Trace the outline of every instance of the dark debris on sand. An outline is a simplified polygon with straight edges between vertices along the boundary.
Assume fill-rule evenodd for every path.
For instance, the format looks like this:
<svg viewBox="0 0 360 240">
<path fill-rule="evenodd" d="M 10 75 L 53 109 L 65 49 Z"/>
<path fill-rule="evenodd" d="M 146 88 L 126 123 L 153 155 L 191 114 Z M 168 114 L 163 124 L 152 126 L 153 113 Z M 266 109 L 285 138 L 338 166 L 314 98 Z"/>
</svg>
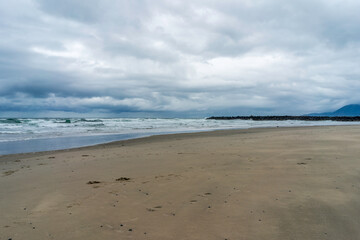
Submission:
<svg viewBox="0 0 360 240">
<path fill-rule="evenodd" d="M 91 181 L 87 182 L 87 184 L 98 184 L 102 182 L 99 181 Z"/>
<path fill-rule="evenodd" d="M 132 179 L 128 177 L 119 177 L 121 178 L 117 178 L 116 181 L 128 181 Z"/>
</svg>

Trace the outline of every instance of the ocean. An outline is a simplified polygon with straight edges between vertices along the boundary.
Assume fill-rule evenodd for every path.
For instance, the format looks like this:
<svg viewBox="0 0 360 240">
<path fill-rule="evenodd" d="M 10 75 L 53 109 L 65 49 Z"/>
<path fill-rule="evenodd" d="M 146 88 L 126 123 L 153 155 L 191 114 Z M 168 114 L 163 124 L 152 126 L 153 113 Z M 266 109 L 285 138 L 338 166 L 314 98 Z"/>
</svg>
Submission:
<svg viewBox="0 0 360 240">
<path fill-rule="evenodd" d="M 176 118 L 172 119 L 150 118 L 72 118 L 65 119 L 59 118 L 38 118 L 34 119 L 26 118 L 5 118 L 0 120 L 0 155 L 19 153 L 33 152 L 55 150 L 73 148 L 93 145 L 115 141 L 162 134 L 191 132 L 208 131 L 224 129 L 240 129 L 270 127 L 308 126 L 331 125 L 347 125 L 360 124 L 356 122 L 310 121 L 263 121 L 241 120 L 217 120 L 195 119 L 184 119 Z"/>
</svg>

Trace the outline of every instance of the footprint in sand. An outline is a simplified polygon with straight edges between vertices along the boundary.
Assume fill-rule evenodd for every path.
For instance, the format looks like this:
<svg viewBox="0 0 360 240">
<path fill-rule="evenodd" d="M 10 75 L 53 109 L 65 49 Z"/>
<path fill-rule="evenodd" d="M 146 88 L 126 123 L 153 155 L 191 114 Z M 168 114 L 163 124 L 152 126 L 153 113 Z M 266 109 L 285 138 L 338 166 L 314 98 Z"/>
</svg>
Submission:
<svg viewBox="0 0 360 240">
<path fill-rule="evenodd" d="M 62 203 L 64 197 L 62 194 L 55 192 L 54 193 L 46 195 L 46 196 L 42 198 L 42 199 L 33 210 L 35 212 L 42 212 L 55 208 L 60 204 Z"/>
</svg>

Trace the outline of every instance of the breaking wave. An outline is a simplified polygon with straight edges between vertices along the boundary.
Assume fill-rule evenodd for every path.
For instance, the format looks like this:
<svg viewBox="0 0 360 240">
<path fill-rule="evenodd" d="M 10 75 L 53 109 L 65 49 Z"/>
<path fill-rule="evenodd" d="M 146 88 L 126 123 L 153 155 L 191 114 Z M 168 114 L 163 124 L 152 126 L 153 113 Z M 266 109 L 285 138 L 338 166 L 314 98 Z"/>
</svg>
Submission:
<svg viewBox="0 0 360 240">
<path fill-rule="evenodd" d="M 343 122 L 320 121 L 315 122 L 295 121 L 270 121 L 232 120 L 227 121 L 217 120 L 193 119 L 181 119 L 177 118 L 171 119 L 145 118 L 81 118 L 39 118 L 35 119 L 27 118 L 2 118 L 0 121 L 0 142 L 34 139 L 82 136 L 110 135 L 113 134 L 143 134 L 152 135 L 166 132 L 170 133 L 183 132 L 201 131 L 221 129 L 241 129 L 259 127 L 309 126 L 322 125 L 343 125 Z M 357 123 L 345 123 L 348 124 L 359 124 Z"/>
</svg>

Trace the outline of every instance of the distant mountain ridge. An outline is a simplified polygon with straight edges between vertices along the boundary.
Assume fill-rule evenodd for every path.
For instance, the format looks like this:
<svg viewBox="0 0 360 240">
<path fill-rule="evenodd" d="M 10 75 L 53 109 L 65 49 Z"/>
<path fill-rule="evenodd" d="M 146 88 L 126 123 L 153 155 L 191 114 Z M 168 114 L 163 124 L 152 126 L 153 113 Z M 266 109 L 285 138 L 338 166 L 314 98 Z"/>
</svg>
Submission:
<svg viewBox="0 0 360 240">
<path fill-rule="evenodd" d="M 360 116 L 360 104 L 349 104 L 351 105 L 347 105 L 333 112 L 315 113 L 308 114 L 305 116 L 352 116 L 350 117 L 356 116 Z"/>
</svg>

